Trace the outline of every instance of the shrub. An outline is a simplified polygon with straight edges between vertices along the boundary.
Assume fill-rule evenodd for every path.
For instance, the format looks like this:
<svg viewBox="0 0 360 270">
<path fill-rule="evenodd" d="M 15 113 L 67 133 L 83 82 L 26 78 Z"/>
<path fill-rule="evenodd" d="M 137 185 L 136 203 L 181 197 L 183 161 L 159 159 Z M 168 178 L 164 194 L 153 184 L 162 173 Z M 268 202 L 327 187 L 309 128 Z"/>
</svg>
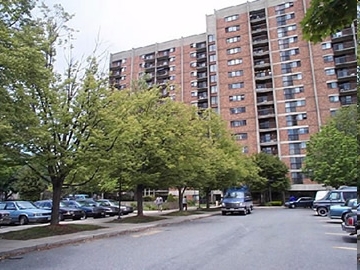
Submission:
<svg viewBox="0 0 360 270">
<path fill-rule="evenodd" d="M 150 202 L 155 200 L 156 199 L 152 196 L 144 196 L 143 199 L 144 202 Z"/>
<path fill-rule="evenodd" d="M 178 200 L 173 194 L 169 194 L 167 198 L 167 202 L 177 202 Z"/>
<path fill-rule="evenodd" d="M 282 204 L 282 201 L 272 201 L 268 202 L 264 205 L 269 206 L 282 206 L 283 202 Z"/>
</svg>

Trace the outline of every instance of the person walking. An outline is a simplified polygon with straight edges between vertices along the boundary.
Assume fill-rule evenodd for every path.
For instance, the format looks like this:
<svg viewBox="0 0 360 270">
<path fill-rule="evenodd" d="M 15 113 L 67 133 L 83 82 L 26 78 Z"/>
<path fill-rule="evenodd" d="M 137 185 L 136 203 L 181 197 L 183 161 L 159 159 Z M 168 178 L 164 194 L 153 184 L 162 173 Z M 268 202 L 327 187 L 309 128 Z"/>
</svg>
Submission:
<svg viewBox="0 0 360 270">
<path fill-rule="evenodd" d="M 158 211 L 162 211 L 164 209 L 162 208 L 163 202 L 163 198 L 160 196 L 158 196 L 155 201 L 155 203 L 157 206 Z"/>
<path fill-rule="evenodd" d="M 187 209 L 187 200 L 186 196 L 184 196 L 182 202 L 183 210 L 187 211 L 188 207 Z"/>
</svg>

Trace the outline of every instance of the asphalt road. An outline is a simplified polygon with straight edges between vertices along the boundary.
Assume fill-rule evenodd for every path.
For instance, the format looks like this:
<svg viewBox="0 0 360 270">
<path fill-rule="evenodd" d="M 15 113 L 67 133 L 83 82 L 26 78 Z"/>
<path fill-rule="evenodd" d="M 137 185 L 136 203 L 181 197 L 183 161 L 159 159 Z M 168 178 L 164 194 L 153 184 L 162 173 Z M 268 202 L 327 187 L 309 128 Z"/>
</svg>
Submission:
<svg viewBox="0 0 360 270">
<path fill-rule="evenodd" d="M 331 221 L 327 218 L 314 216 L 313 211 L 308 209 L 256 209 L 251 215 L 243 216 L 239 215 L 229 216 L 218 215 L 190 222 L 173 225 L 111 238 L 91 241 L 87 243 L 66 246 L 49 250 L 30 253 L 0 262 L 0 269 L 5 270 L 20 269 L 35 270 L 70 269 L 139 270 L 240 270 L 252 270 L 256 269 L 277 270 L 301 270 L 306 269 L 327 270 L 356 269 L 357 244 L 356 236 L 349 236 L 342 232 L 339 221 Z"/>
</svg>

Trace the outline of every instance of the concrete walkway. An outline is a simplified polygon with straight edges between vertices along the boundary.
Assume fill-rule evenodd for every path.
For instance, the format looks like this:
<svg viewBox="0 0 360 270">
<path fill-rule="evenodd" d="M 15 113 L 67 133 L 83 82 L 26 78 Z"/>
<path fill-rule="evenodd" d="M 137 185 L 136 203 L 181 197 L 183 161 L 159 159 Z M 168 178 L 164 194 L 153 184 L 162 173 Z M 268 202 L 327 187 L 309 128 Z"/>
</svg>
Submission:
<svg viewBox="0 0 360 270">
<path fill-rule="evenodd" d="M 90 218 L 85 220 L 75 221 L 68 221 L 60 222 L 60 224 L 73 223 L 94 224 L 106 227 L 103 229 L 88 231 L 64 235 L 28 240 L 7 240 L 1 239 L 1 234 L 10 231 L 15 231 L 29 228 L 31 226 L 8 226 L 0 228 L 0 260 L 10 257 L 17 256 L 32 251 L 52 248 L 64 245 L 93 240 L 103 238 L 117 236 L 129 233 L 142 231 L 157 227 L 170 225 L 176 223 L 186 222 L 197 219 L 208 217 L 213 215 L 220 214 L 220 211 L 206 212 L 185 216 L 165 216 L 167 219 L 146 223 L 137 224 L 129 223 L 110 223 L 110 221 L 118 217 L 113 217 L 97 219 Z M 159 216 L 178 210 L 166 210 L 161 212 L 157 211 L 144 211 L 144 216 Z M 38 225 L 30 225 L 33 226 L 45 226 L 49 224 L 40 224 Z M 197 209 L 195 208 L 189 208 L 188 211 L 193 211 Z M 128 215 L 123 217 L 123 219 L 134 215 L 134 214 Z"/>
</svg>

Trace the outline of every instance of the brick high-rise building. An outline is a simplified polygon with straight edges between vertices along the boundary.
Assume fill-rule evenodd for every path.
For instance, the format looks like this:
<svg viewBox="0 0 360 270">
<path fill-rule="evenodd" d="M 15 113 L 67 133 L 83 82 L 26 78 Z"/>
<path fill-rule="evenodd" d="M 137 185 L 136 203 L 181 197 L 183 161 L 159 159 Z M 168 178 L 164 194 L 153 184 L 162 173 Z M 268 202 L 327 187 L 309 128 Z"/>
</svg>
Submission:
<svg viewBox="0 0 360 270">
<path fill-rule="evenodd" d="M 342 106 L 356 103 L 357 72 L 356 51 L 356 30 L 354 25 L 340 31 L 319 44 L 313 44 L 303 40 L 300 23 L 309 5 L 309 0 L 295 0 L 286 2 L 279 0 L 259 0 L 215 11 L 212 15 L 206 15 L 207 29 L 204 33 L 112 54 L 110 59 L 111 81 L 119 89 L 130 87 L 131 81 L 141 78 L 144 74 L 149 86 L 156 84 L 162 86 L 165 92 L 176 100 L 191 104 L 200 108 L 212 108 L 220 114 L 246 153 L 254 153 L 262 151 L 277 155 L 289 166 L 290 174 L 294 188 L 301 184 L 301 190 L 311 189 L 309 180 L 303 177 L 301 169 L 305 153 L 306 143 L 312 134 L 316 133 L 332 114 Z"/>
</svg>

